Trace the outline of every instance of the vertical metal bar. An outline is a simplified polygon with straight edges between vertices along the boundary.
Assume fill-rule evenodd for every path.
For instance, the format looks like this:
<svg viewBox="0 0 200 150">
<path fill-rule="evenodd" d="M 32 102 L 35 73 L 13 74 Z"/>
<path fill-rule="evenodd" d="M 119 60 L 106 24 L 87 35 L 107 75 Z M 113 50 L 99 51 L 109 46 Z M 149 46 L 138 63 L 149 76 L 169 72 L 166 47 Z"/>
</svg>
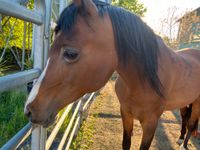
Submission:
<svg viewBox="0 0 200 150">
<path fill-rule="evenodd" d="M 40 150 L 45 150 L 46 142 L 47 136 L 47 132 L 45 127 L 44 129 L 41 125 L 40 128 Z"/>
<path fill-rule="evenodd" d="M 34 25 L 33 40 L 33 46 L 34 64 L 34 68 L 36 68 L 43 69 L 44 65 L 44 29 L 45 23 L 44 25 L 45 19 L 44 17 L 43 24 L 39 26 L 38 25 Z M 32 138 L 31 150 L 45 150 L 46 135 L 46 131 L 42 126 L 38 126 L 33 130 L 32 134 Z M 35 10 L 39 12 L 44 15 L 46 14 L 45 11 L 45 1 L 43 0 L 35 0 L 34 5 L 35 6 Z"/>
<path fill-rule="evenodd" d="M 52 0 L 45 0 L 46 8 L 45 22 L 44 25 L 45 30 L 44 33 L 44 62 L 46 63 L 48 55 L 48 52 L 50 48 L 50 36 L 51 38 L 50 34 L 51 34 L 50 32 L 51 24 L 52 4 Z"/>
<path fill-rule="evenodd" d="M 59 14 L 61 14 L 64 9 L 67 5 L 67 0 L 60 0 L 59 7 Z"/>
<path fill-rule="evenodd" d="M 44 69 L 43 68 L 44 64 L 43 59 L 43 45 L 44 29 L 44 23 L 43 24 L 41 25 L 35 25 L 34 23 L 33 36 L 33 47 L 34 55 L 33 53 L 34 61 L 34 68 Z M 43 14 L 44 17 L 45 11 L 45 2 L 42 0 L 35 0 L 35 11 L 38 11 Z M 43 23 L 44 21 L 43 19 Z"/>
<path fill-rule="evenodd" d="M 24 30 L 23 28 L 24 32 L 23 38 L 22 51 L 22 56 L 21 69 L 23 72 L 24 68 L 25 60 L 25 56 L 26 42 L 26 24 L 27 24 L 25 20 L 24 22 Z"/>
<path fill-rule="evenodd" d="M 38 125 L 35 129 L 35 126 L 33 126 L 34 130 L 33 128 L 31 139 L 31 150 L 40 150 L 40 137 L 41 129 Z"/>
</svg>

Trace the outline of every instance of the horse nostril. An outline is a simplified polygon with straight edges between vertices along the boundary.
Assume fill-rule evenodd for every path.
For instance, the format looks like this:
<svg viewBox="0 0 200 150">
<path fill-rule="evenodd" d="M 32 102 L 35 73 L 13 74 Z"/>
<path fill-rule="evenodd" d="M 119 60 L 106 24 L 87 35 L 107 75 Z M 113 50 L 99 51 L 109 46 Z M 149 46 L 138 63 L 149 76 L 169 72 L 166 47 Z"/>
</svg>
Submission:
<svg viewBox="0 0 200 150">
<path fill-rule="evenodd" d="M 31 112 L 27 106 L 25 113 L 26 117 L 27 116 L 30 120 L 32 116 Z"/>
<path fill-rule="evenodd" d="M 31 117 L 31 113 L 32 112 L 28 111 L 24 114 L 30 119 Z"/>
</svg>

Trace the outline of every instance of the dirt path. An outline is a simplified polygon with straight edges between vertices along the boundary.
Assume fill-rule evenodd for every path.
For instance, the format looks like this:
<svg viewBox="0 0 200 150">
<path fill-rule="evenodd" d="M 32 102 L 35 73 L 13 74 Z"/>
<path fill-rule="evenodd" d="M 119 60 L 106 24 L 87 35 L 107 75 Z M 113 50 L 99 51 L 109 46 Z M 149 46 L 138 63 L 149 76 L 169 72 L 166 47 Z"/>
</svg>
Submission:
<svg viewBox="0 0 200 150">
<path fill-rule="evenodd" d="M 121 118 L 119 110 L 119 103 L 114 92 L 114 83 L 110 81 L 97 97 L 93 103 L 91 107 L 89 112 L 89 116 L 82 129 L 82 136 L 80 140 L 80 145 L 79 149 L 100 150 L 122 150 L 121 144 L 122 136 L 122 127 Z M 180 119 L 178 111 L 171 112 L 165 112 L 162 116 L 159 123 L 154 139 L 151 146 L 150 150 L 179 150 L 179 147 L 176 142 L 179 136 L 180 128 Z M 134 123 L 134 135 L 132 138 L 132 149 L 139 149 L 141 139 L 142 131 L 139 122 L 135 120 Z M 190 150 L 200 150 L 200 139 L 192 139 L 190 141 L 188 146 Z"/>
</svg>

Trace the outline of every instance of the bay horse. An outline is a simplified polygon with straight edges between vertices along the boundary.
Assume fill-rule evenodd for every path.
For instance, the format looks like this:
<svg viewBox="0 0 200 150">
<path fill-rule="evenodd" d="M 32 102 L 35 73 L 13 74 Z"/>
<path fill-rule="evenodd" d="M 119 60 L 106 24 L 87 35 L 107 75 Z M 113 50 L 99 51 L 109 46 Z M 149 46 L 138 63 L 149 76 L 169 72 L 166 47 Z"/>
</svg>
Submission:
<svg viewBox="0 0 200 150">
<path fill-rule="evenodd" d="M 73 0 L 71 4 L 63 11 L 57 23 L 55 30 L 55 39 L 50 49 L 47 63 L 41 75 L 34 86 L 26 102 L 24 111 L 31 122 L 42 125 L 46 127 L 50 125 L 59 111 L 67 105 L 75 101 L 86 93 L 96 91 L 105 85 L 114 71 L 118 71 L 119 77 L 116 82 L 115 88 L 120 104 L 123 128 L 123 137 L 122 146 L 124 150 L 129 150 L 131 145 L 131 136 L 133 128 L 133 119 L 138 119 L 141 124 L 143 132 L 140 148 L 140 150 L 148 150 L 152 140 L 161 114 L 166 110 L 171 110 L 184 107 L 200 99 L 200 51 L 193 49 L 187 49 L 177 52 L 177 53 L 165 45 L 161 38 L 154 34 L 151 28 L 147 25 L 136 15 L 124 9 L 96 0 Z M 193 107 L 194 112 L 189 119 L 191 129 L 200 113 L 200 108 Z"/>
<path fill-rule="evenodd" d="M 192 107 L 195 104 L 191 104 L 185 107 L 180 109 L 181 119 L 182 117 L 181 130 L 181 134 L 178 141 L 177 140 L 177 144 L 181 145 L 184 141 L 184 147 L 187 147 L 188 142 L 191 135 L 193 133 L 195 137 L 198 137 L 199 136 L 198 125 L 199 119 L 196 120 L 194 126 L 193 124 L 193 128 L 189 128 L 189 122 L 190 124 L 189 120 L 191 116 L 193 110 Z M 199 105 L 197 105 L 200 109 L 200 103 L 199 101 Z M 186 132 L 188 132 L 186 138 L 185 136 Z M 188 127 L 188 131 L 187 129 Z"/>
</svg>

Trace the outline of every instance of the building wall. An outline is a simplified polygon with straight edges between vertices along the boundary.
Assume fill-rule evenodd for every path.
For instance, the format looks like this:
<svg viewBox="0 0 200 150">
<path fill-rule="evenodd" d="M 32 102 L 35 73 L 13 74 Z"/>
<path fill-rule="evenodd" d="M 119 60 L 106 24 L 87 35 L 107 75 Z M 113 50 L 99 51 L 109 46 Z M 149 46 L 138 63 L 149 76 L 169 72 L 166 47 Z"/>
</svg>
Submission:
<svg viewBox="0 0 200 150">
<path fill-rule="evenodd" d="M 185 48 L 189 47 L 196 48 L 200 49 L 200 6 L 199 8 L 185 15 L 180 19 L 179 20 L 180 23 L 178 37 L 179 48 Z"/>
</svg>

